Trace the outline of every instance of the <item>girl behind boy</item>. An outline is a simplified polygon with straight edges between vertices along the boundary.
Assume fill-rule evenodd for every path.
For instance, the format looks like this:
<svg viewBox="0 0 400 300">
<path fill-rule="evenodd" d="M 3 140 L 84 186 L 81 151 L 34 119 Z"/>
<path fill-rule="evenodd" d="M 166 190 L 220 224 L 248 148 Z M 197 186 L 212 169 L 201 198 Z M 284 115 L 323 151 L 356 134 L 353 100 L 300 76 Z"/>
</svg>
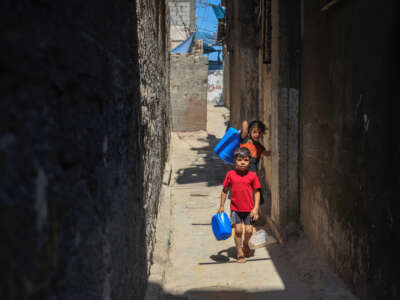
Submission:
<svg viewBox="0 0 400 300">
<path fill-rule="evenodd" d="M 253 120 L 249 125 L 247 121 L 245 121 L 242 123 L 240 147 L 244 147 L 248 148 L 251 154 L 251 162 L 249 168 L 252 172 L 257 172 L 258 164 L 262 155 L 266 156 L 270 156 L 271 152 L 266 150 L 264 146 L 260 142 L 261 139 L 266 130 L 264 123 L 258 120 Z"/>
</svg>

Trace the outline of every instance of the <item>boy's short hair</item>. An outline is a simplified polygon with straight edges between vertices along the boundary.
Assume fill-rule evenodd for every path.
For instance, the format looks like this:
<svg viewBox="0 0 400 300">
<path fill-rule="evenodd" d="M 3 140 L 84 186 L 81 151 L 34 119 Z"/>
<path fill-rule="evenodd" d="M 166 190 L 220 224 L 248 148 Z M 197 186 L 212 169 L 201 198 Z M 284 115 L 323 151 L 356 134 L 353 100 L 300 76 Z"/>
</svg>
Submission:
<svg viewBox="0 0 400 300">
<path fill-rule="evenodd" d="M 262 121 L 257 120 L 253 120 L 249 125 L 248 128 L 249 134 L 251 130 L 253 127 L 257 127 L 262 131 L 260 132 L 265 133 L 266 128 L 267 129 L 265 125 Z"/>
<path fill-rule="evenodd" d="M 251 153 L 250 153 L 249 149 L 248 149 L 245 147 L 240 147 L 242 148 L 237 148 L 234 153 L 234 158 L 236 159 L 238 157 L 251 157 Z"/>
</svg>

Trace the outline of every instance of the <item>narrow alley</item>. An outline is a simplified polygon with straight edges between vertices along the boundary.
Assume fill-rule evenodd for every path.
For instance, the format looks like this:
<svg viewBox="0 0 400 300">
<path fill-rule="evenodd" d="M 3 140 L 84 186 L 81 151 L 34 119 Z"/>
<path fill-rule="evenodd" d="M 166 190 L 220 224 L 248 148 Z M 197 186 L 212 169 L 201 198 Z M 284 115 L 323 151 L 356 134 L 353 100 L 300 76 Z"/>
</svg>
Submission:
<svg viewBox="0 0 400 300">
<path fill-rule="evenodd" d="M 3 1 L 0 7 L 0 244 L 0 300 L 262 300 L 400 300 L 400 200 L 400 140 L 398 136 L 399 21 L 400 1 L 340 0 L 57 0 Z M 252 195 L 262 194 L 264 199 L 254 231 L 267 234 L 268 241 L 249 255 L 248 248 L 237 256 L 233 238 L 218 242 L 212 233 L 211 218 L 220 208 L 222 185 L 226 172 L 233 167 L 224 163 L 212 150 L 230 128 L 240 129 L 245 120 L 258 125 L 242 136 L 253 152 L 242 157 L 256 173 L 240 173 L 253 183 L 240 188 L 243 211 L 256 215 Z M 236 138 L 233 151 L 241 146 L 238 132 Z M 228 214 L 230 201 L 226 200 L 225 209 Z"/>
<path fill-rule="evenodd" d="M 146 300 L 167 299 L 209 300 L 218 299 L 262 299 L 333 300 L 337 299 L 348 300 L 356 299 L 343 286 L 340 281 L 314 253 L 303 237 L 296 235 L 290 243 L 282 244 L 275 243 L 265 247 L 257 248 L 245 264 L 237 264 L 233 237 L 223 241 L 217 241 L 213 235 L 210 223 L 219 206 L 220 194 L 225 173 L 233 167 L 223 162 L 212 150 L 225 133 L 226 122 L 229 118 L 229 109 L 208 103 L 208 116 L 207 131 L 185 132 L 172 133 L 169 167 L 164 175 L 164 185 L 160 201 L 159 216 L 157 222 L 156 241 Z M 225 210 L 229 212 L 229 200 Z"/>
</svg>

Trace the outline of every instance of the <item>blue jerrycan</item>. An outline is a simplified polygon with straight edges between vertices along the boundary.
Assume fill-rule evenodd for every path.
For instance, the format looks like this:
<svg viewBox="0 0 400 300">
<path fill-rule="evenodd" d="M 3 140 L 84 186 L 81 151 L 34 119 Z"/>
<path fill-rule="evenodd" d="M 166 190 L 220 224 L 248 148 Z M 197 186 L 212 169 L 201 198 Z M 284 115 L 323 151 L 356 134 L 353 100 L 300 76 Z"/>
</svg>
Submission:
<svg viewBox="0 0 400 300">
<path fill-rule="evenodd" d="M 217 145 L 214 149 L 214 152 L 223 160 L 231 164 L 234 164 L 234 151 L 238 148 L 240 147 L 240 134 L 238 130 L 234 128 L 230 127 Z"/>
<path fill-rule="evenodd" d="M 232 233 L 231 224 L 230 220 L 226 213 L 222 212 L 223 213 L 218 213 L 213 216 L 212 218 L 212 222 L 211 222 L 213 233 L 217 240 L 224 240 L 230 237 Z"/>
</svg>

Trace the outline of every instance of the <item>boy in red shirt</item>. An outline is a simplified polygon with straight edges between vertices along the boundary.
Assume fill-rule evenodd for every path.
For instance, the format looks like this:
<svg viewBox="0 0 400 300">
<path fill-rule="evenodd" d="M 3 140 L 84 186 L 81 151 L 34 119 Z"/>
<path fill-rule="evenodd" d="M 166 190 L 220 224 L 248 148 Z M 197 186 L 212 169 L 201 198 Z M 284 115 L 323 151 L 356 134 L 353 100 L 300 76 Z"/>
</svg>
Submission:
<svg viewBox="0 0 400 300">
<path fill-rule="evenodd" d="M 260 198 L 260 192 L 261 186 L 258 178 L 255 172 L 249 170 L 251 154 L 249 150 L 243 147 L 236 150 L 234 154 L 235 169 L 229 171 L 226 175 L 223 185 L 223 190 L 221 194 L 221 203 L 218 212 L 219 213 L 224 211 L 224 204 L 228 190 L 231 189 L 231 202 L 230 206 L 231 212 L 231 222 L 234 226 L 235 230 L 235 236 L 234 238 L 237 251 L 237 259 L 238 263 L 242 263 L 246 262 L 245 257 L 249 257 L 251 251 L 248 244 L 250 238 L 253 232 L 253 222 L 257 220 L 259 216 L 258 214 Z M 245 233 L 242 247 L 242 240 L 243 226 Z"/>
</svg>

